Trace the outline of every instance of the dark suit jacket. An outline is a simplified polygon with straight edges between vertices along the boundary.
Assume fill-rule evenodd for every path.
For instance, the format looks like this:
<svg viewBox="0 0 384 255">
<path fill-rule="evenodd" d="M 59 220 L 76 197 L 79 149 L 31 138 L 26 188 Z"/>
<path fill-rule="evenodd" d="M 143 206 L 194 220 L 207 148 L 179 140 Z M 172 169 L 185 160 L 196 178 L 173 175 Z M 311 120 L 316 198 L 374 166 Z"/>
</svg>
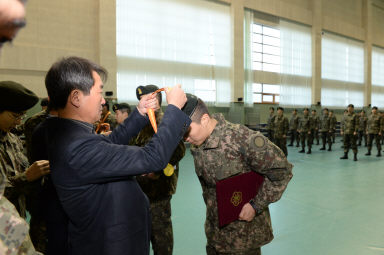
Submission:
<svg viewBox="0 0 384 255">
<path fill-rule="evenodd" d="M 145 147 L 127 146 L 128 142 L 148 123 L 148 118 L 143 117 L 136 110 L 108 136 L 94 134 L 92 125 L 81 121 L 59 118 L 54 118 L 47 120 L 48 124 L 49 158 L 53 181 L 64 209 L 70 220 L 69 229 L 70 254 L 94 255 L 101 254 L 141 254 L 149 255 L 150 226 L 149 203 L 133 176 L 143 174 L 156 169 L 161 170 L 165 168 L 170 159 L 173 152 L 189 126 L 191 120 L 175 106 L 169 105 L 157 133 Z"/>
</svg>

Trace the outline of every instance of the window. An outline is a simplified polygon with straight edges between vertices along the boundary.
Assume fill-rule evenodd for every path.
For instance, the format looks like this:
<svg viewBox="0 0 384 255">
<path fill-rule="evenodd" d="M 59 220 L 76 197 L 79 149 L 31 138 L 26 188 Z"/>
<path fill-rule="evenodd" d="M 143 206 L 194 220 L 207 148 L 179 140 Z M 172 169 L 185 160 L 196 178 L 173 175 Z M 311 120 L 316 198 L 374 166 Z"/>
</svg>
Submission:
<svg viewBox="0 0 384 255">
<path fill-rule="evenodd" d="M 278 85 L 267 84 L 253 83 L 252 88 L 253 86 L 253 102 L 256 103 L 263 103 L 278 104 L 280 101 L 280 95 L 279 97 L 280 91 L 280 86 Z"/>
<path fill-rule="evenodd" d="M 226 106 L 231 100 L 231 39 L 230 28 L 231 24 L 230 9 L 228 5 L 201 0 L 142 0 L 138 1 L 126 0 L 116 0 L 117 78 L 117 96 L 120 101 L 136 102 L 135 90 L 138 85 L 153 84 L 163 87 L 181 84 L 186 92 L 199 95 L 209 104 Z"/>
<path fill-rule="evenodd" d="M 280 33 L 279 29 L 271 27 L 266 26 L 261 24 L 252 24 L 252 69 L 255 70 L 265 71 L 272 72 L 280 72 Z"/>
<path fill-rule="evenodd" d="M 321 101 L 323 106 L 330 106 L 345 107 L 349 104 L 354 104 L 355 107 L 362 107 L 364 102 L 364 50 L 363 43 L 341 36 L 328 33 L 324 33 L 322 40 L 322 82 Z"/>
<path fill-rule="evenodd" d="M 371 101 L 372 101 L 371 105 L 376 106 L 380 108 L 384 108 L 384 53 L 384 49 L 382 48 L 376 47 L 372 47 L 372 96 Z"/>
</svg>

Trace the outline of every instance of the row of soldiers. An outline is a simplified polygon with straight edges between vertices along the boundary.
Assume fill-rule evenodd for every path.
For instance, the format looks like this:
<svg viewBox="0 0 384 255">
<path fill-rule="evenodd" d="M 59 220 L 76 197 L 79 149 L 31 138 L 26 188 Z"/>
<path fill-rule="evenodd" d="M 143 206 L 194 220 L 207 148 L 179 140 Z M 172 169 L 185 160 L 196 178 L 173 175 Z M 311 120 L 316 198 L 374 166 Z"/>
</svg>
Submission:
<svg viewBox="0 0 384 255">
<path fill-rule="evenodd" d="M 300 153 L 305 153 L 305 148 L 307 145 L 307 154 L 312 154 L 312 146 L 315 139 L 319 146 L 319 137 L 321 137 L 322 143 L 320 150 L 326 150 L 326 144 L 328 144 L 328 151 L 332 151 L 332 145 L 335 141 L 335 135 L 337 120 L 333 111 L 325 107 L 322 111 L 322 116 L 317 116 L 316 110 L 312 109 L 309 115 L 309 108 L 304 108 L 302 117 L 299 117 L 297 109 L 293 110 L 290 120 L 284 116 L 284 108 L 280 107 L 277 108 L 277 115 L 274 114 L 274 108 L 270 106 L 270 114 L 267 125 L 267 130 L 269 139 L 274 142 L 277 146 L 281 148 L 285 155 L 288 155 L 286 141 L 288 133 L 290 136 L 290 144 L 287 146 L 293 146 L 296 141 L 296 147 L 301 147 Z M 371 155 L 373 140 L 375 140 L 378 152 L 377 156 L 381 156 L 381 143 L 383 138 L 382 134 L 384 131 L 384 115 L 379 113 L 377 107 L 372 107 L 372 114 L 365 116 L 365 111 L 361 111 L 359 116 L 354 111 L 354 107 L 351 103 L 345 111 L 340 126 L 340 133 L 343 137 L 343 142 L 344 154 L 340 159 L 348 159 L 348 150 L 352 149 L 354 156 L 354 161 L 357 161 L 357 140 L 360 146 L 364 137 L 368 151 L 365 155 Z"/>
</svg>

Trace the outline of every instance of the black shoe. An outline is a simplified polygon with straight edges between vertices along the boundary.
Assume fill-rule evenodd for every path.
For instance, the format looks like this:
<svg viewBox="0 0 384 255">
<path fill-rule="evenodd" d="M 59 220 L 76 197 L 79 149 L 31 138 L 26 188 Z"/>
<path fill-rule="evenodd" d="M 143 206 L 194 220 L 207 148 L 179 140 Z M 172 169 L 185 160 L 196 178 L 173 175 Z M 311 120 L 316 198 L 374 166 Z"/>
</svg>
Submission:
<svg viewBox="0 0 384 255">
<path fill-rule="evenodd" d="M 361 146 L 361 143 L 359 143 L 358 146 Z"/>
<path fill-rule="evenodd" d="M 381 157 L 382 156 L 380 150 L 376 156 L 377 157 Z"/>
<path fill-rule="evenodd" d="M 357 161 L 359 161 L 357 159 L 357 155 L 355 153 L 354 155 L 354 159 L 352 160 Z"/>
<path fill-rule="evenodd" d="M 325 150 L 325 147 L 321 147 L 323 148 L 320 148 L 320 150 Z"/>
<path fill-rule="evenodd" d="M 299 144 L 297 144 L 296 147 L 299 147 Z"/>
<path fill-rule="evenodd" d="M 298 152 L 300 153 L 305 153 L 305 150 L 303 149 Z"/>
<path fill-rule="evenodd" d="M 309 151 L 305 154 L 311 154 L 311 150 L 312 149 L 308 150 Z"/>
<path fill-rule="evenodd" d="M 369 151 L 364 155 L 369 156 L 371 155 L 371 152 Z"/>
<path fill-rule="evenodd" d="M 332 151 L 330 146 L 327 151 Z"/>
<path fill-rule="evenodd" d="M 287 146 L 291 146 L 290 147 L 294 145 L 290 144 Z"/>
<path fill-rule="evenodd" d="M 340 159 L 348 159 L 348 154 L 346 153 L 345 152 L 343 157 L 340 157 Z"/>
</svg>

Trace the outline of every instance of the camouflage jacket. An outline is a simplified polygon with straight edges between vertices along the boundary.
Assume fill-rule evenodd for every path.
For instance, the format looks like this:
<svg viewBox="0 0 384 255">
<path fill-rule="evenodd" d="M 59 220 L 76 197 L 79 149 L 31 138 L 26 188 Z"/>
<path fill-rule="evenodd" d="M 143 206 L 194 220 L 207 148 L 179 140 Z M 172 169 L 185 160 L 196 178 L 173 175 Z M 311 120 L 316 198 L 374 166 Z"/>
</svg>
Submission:
<svg viewBox="0 0 384 255">
<path fill-rule="evenodd" d="M 17 209 L 22 217 L 26 217 L 26 208 L 25 195 L 29 193 L 30 186 L 26 178 L 25 171 L 29 166 L 28 161 L 26 157 L 23 153 L 23 148 L 21 142 L 19 138 L 13 134 L 9 132 L 5 133 L 0 131 L 0 170 L 3 175 L 7 177 L 6 182 L 5 190 L 4 194 L 7 199 L 14 204 Z"/>
<path fill-rule="evenodd" d="M 145 176 L 137 176 L 136 178 L 141 187 L 143 191 L 148 197 L 151 202 L 160 200 L 172 195 L 176 192 L 177 183 L 178 179 L 179 167 L 178 162 L 184 157 L 186 148 L 183 141 L 181 141 L 172 156 L 169 163 L 175 167 L 175 173 L 171 176 L 167 176 L 161 171 L 157 173 L 156 179 L 152 179 Z M 143 147 L 150 141 L 154 134 L 154 131 L 150 123 L 142 129 L 136 138 L 132 140 L 131 144 L 134 145 Z M 163 116 L 163 112 L 156 112 L 156 120 L 158 124 L 161 122 Z M 155 171 L 159 171 L 159 169 L 152 169 Z"/>
<path fill-rule="evenodd" d="M 337 120 L 335 116 L 331 116 L 329 117 L 330 119 L 330 131 L 334 131 L 336 128 Z"/>
<path fill-rule="evenodd" d="M 292 166 L 287 160 L 282 151 L 259 132 L 250 130 L 244 126 L 237 124 L 233 124 L 225 120 L 222 114 L 215 114 L 211 116 L 218 121 L 217 125 L 207 140 L 200 146 L 191 146 L 191 152 L 194 158 L 195 167 L 196 173 L 202 186 L 204 200 L 207 207 L 206 214 L 205 230 L 207 238 L 208 244 L 214 247 L 219 253 L 238 252 L 257 248 L 270 242 L 273 238 L 270 215 L 268 205 L 279 200 L 292 176 Z M 223 179 L 250 171 L 254 171 L 264 176 L 265 179 L 258 193 L 254 199 L 254 203 L 261 211 L 251 222 L 239 221 L 235 221 L 219 229 L 216 194 L 216 182 Z"/>
<path fill-rule="evenodd" d="M 312 117 L 308 115 L 302 115 L 304 116 L 300 118 L 299 125 L 299 131 L 302 132 L 307 132 L 312 130 L 313 128 L 314 130 L 314 123 Z"/>
<path fill-rule="evenodd" d="M 49 116 L 47 112 L 45 111 L 41 111 L 25 121 L 24 126 L 25 141 L 26 145 L 27 155 L 29 161 L 32 165 L 32 137 L 34 129 L 41 123 Z"/>
<path fill-rule="evenodd" d="M 268 118 L 266 129 L 269 130 L 273 130 L 274 128 L 273 126 L 274 120 L 276 116 L 277 115 L 270 115 Z"/>
<path fill-rule="evenodd" d="M 105 115 L 102 115 L 99 121 L 97 121 L 94 125 L 95 129 L 97 130 L 98 125 L 102 124 L 103 123 L 108 123 L 110 127 L 110 131 L 111 131 L 117 127 L 117 123 L 116 118 L 110 111 L 107 113 L 108 115 L 105 119 Z M 99 131 L 98 133 L 100 133 Z"/>
<path fill-rule="evenodd" d="M 7 182 L 7 178 L 3 174 L 3 172 L 0 172 L 0 254 L 15 255 L 36 255 L 41 253 L 36 252 L 31 241 L 28 233 L 29 231 L 29 225 L 24 219 L 20 217 L 14 205 L 3 195 L 5 187 Z"/>
<path fill-rule="evenodd" d="M 360 115 L 359 120 L 359 126 L 358 131 L 365 131 L 367 128 L 367 117 L 365 116 L 361 117 Z"/>
<path fill-rule="evenodd" d="M 289 122 L 289 129 L 292 130 L 296 130 L 298 129 L 299 119 L 298 115 L 292 115 Z"/>
<path fill-rule="evenodd" d="M 332 126 L 335 124 L 334 123 L 329 116 L 330 115 L 325 115 L 323 114 L 320 118 L 319 131 L 322 132 L 327 132 L 334 129 L 336 127 Z"/>
<path fill-rule="evenodd" d="M 276 116 L 274 119 L 274 124 L 273 122 L 274 130 L 274 134 L 275 138 L 283 138 L 283 136 L 287 134 L 289 130 L 289 123 L 287 118 L 283 116 L 279 117 L 280 116 Z"/>
<path fill-rule="evenodd" d="M 320 122 L 320 118 L 316 115 L 315 116 L 311 116 L 311 117 L 313 121 L 313 123 L 312 130 L 317 129 L 319 129 Z"/>
<path fill-rule="evenodd" d="M 344 133 L 347 134 L 353 134 L 353 133 L 358 131 L 359 127 L 359 117 L 354 113 L 349 113 L 345 115 L 344 116 L 344 121 L 343 128 L 342 128 Z"/>
<path fill-rule="evenodd" d="M 366 132 L 370 134 L 378 134 L 383 128 L 382 126 L 383 122 L 381 116 L 378 114 L 371 114 L 370 116 L 369 114 L 367 121 Z"/>
</svg>

